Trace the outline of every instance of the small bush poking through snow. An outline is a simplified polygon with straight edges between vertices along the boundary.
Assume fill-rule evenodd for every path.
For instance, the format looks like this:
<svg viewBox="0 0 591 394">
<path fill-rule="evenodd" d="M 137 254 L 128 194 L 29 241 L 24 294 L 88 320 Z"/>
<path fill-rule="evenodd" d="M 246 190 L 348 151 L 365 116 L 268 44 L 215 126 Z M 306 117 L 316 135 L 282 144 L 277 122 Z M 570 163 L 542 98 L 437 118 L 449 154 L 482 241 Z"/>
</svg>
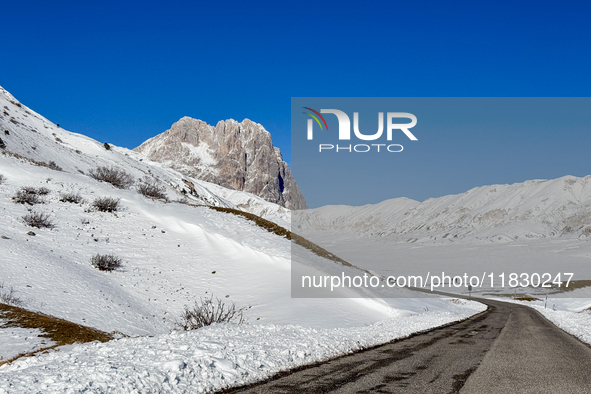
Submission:
<svg viewBox="0 0 591 394">
<path fill-rule="evenodd" d="M 64 193 L 60 194 L 60 201 L 62 202 L 73 203 L 77 204 L 82 202 L 83 200 L 82 196 L 77 193 L 71 192 L 69 193 Z"/>
<path fill-rule="evenodd" d="M 135 182 L 132 176 L 123 170 L 115 167 L 98 166 L 97 168 L 89 170 L 89 175 L 96 180 L 109 183 L 118 188 L 123 189 L 127 189 Z"/>
<path fill-rule="evenodd" d="M 99 211 L 104 212 L 114 212 L 118 211 L 121 207 L 119 198 L 107 197 L 101 197 L 94 200 L 92 204 L 92 207 Z"/>
<path fill-rule="evenodd" d="M 5 288 L 4 283 L 0 283 L 0 304 L 3 304 L 17 306 L 24 304 L 23 300 L 16 296 L 16 292 L 13 287 Z"/>
<path fill-rule="evenodd" d="M 32 211 L 22 217 L 25 224 L 32 227 L 41 228 L 53 228 L 54 224 L 50 218 L 49 214 L 45 213 L 37 212 Z"/>
<path fill-rule="evenodd" d="M 33 189 L 28 193 L 33 193 L 39 195 L 43 195 L 41 196 L 47 195 L 51 192 L 50 189 L 49 189 L 45 187 L 41 187 L 36 189 L 32 188 L 29 189 Z"/>
<path fill-rule="evenodd" d="M 234 302 L 227 304 L 222 300 L 212 295 L 210 298 L 201 298 L 199 302 L 195 302 L 194 307 L 186 307 L 181 317 L 181 322 L 177 323 L 183 330 L 193 330 L 216 323 L 232 323 L 241 324 L 246 323 L 243 313 L 247 308 L 237 308 Z"/>
<path fill-rule="evenodd" d="M 50 193 L 50 190 L 44 187 L 39 188 L 29 187 L 21 187 L 17 192 L 13 199 L 15 203 L 26 204 L 32 205 L 41 203 L 45 202 L 39 197 Z"/>
<path fill-rule="evenodd" d="M 47 167 L 53 170 L 59 171 L 63 171 L 62 167 L 58 165 L 53 161 L 50 161 L 47 165 Z"/>
<path fill-rule="evenodd" d="M 19 189 L 28 194 L 41 195 L 46 195 L 50 193 L 51 192 L 48 188 L 44 187 L 37 188 L 29 186 L 25 186 Z"/>
<path fill-rule="evenodd" d="M 34 205 L 42 202 L 36 194 L 31 194 L 21 189 L 12 198 L 15 203 Z"/>
<path fill-rule="evenodd" d="M 103 255 L 97 254 L 90 259 L 92 266 L 102 271 L 106 271 L 110 272 L 120 268 L 122 264 L 122 260 L 118 257 L 114 255 Z"/>
<path fill-rule="evenodd" d="M 146 197 L 166 200 L 167 198 L 165 191 L 165 187 L 158 184 L 155 180 L 147 179 L 140 179 L 140 182 L 137 187 L 137 191 L 141 194 Z"/>
<path fill-rule="evenodd" d="M 0 174 L 0 185 L 4 183 L 6 181 L 6 177 L 4 175 Z"/>
</svg>

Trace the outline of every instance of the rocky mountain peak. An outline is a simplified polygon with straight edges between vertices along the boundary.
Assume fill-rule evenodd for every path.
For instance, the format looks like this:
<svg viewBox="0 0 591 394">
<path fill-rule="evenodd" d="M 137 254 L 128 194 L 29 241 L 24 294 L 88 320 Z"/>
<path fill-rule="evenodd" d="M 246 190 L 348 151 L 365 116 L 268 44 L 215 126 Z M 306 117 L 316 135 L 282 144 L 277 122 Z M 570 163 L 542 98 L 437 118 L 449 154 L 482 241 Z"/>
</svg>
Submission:
<svg viewBox="0 0 591 394">
<path fill-rule="evenodd" d="M 200 120 L 188 117 L 184 117 L 172 125 L 170 129 L 146 141 L 134 150 L 143 154 L 152 160 L 173 168 L 188 176 L 197 178 L 236 190 L 249 192 L 271 202 L 276 203 L 290 209 L 307 209 L 305 200 L 295 181 L 287 164 L 283 160 L 280 150 L 273 146 L 271 135 L 263 126 L 248 119 L 238 122 L 232 119 L 220 121 L 214 127 Z"/>
</svg>

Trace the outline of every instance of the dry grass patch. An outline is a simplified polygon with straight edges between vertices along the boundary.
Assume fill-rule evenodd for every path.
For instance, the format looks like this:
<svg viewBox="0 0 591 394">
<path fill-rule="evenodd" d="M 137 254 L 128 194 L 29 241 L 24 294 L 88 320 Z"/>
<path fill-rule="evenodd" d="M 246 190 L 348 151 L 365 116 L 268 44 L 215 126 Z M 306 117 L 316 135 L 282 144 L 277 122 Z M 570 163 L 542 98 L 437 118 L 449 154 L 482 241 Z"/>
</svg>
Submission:
<svg viewBox="0 0 591 394">
<path fill-rule="evenodd" d="M 591 280 L 574 280 L 569 283 L 568 287 L 565 287 L 565 282 L 560 288 L 556 287 L 556 289 L 558 289 L 564 292 L 574 291 L 574 290 L 591 286 Z"/>
<path fill-rule="evenodd" d="M 221 212 L 229 213 L 243 217 L 255 223 L 260 227 L 265 229 L 270 232 L 286 238 L 299 245 L 311 251 L 319 256 L 342 264 L 343 266 L 354 267 L 353 265 L 321 247 L 306 239 L 280 226 L 273 222 L 269 221 L 251 213 L 246 212 L 235 209 L 210 206 L 208 208 Z M 368 271 L 362 270 L 362 271 L 366 272 Z"/>
<path fill-rule="evenodd" d="M 17 153 L 5 150 L 2 153 L 2 154 L 16 158 L 34 165 L 48 168 L 57 171 L 62 171 L 62 168 L 58 165 L 55 162 L 51 161 L 48 163 L 43 162 L 32 159 L 21 155 Z"/>
<path fill-rule="evenodd" d="M 528 302 L 535 301 L 541 301 L 541 299 L 535 297 L 527 296 L 523 296 L 515 298 L 515 300 L 522 301 L 530 301 Z"/>
</svg>

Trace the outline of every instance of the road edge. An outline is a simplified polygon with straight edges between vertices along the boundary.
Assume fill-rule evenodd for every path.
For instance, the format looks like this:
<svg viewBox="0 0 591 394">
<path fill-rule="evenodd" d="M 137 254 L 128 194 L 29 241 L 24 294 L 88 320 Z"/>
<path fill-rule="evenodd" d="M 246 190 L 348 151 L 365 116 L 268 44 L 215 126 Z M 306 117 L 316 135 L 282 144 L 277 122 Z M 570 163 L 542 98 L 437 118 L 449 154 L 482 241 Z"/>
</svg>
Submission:
<svg viewBox="0 0 591 394">
<path fill-rule="evenodd" d="M 491 312 L 491 306 L 484 304 L 488 307 L 483 311 L 479 312 L 464 319 L 454 321 L 438 326 L 429 329 L 418 331 L 403 337 L 396 338 L 390 341 L 360 349 L 321 361 L 303 365 L 283 371 L 280 371 L 268 378 L 254 382 L 237 386 L 233 386 L 212 393 L 218 394 L 231 394 L 271 382 L 300 371 L 307 369 L 316 367 L 326 363 L 344 358 L 356 354 L 368 351 L 371 351 L 381 347 L 406 340 L 414 337 L 446 328 L 469 320 L 478 318 Z M 473 299 L 470 300 L 473 301 L 480 302 Z M 462 297 L 453 297 L 456 298 L 466 298 Z"/>
</svg>

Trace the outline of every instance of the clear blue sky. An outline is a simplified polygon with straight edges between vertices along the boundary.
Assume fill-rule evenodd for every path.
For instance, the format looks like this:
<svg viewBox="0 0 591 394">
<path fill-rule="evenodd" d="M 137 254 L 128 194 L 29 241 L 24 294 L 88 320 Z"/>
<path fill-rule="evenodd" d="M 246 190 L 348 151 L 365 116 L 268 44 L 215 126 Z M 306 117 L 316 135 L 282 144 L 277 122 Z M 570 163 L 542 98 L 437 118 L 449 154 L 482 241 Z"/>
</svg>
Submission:
<svg viewBox="0 0 591 394">
<path fill-rule="evenodd" d="M 0 84 L 31 108 L 67 129 L 130 148 L 167 129 L 182 116 L 191 116 L 212 123 L 229 118 L 249 118 L 266 126 L 289 162 L 290 158 L 290 97 L 381 96 L 588 96 L 591 88 L 591 31 L 589 27 L 590 3 L 582 1 L 481 1 L 290 2 L 207 2 L 199 1 L 133 2 L 55 1 L 4 2 L 0 10 Z M 425 190 L 398 190 L 397 194 L 419 199 L 444 194 L 444 190 L 425 186 Z M 476 174 L 453 190 L 460 192 L 465 183 L 478 186 L 488 181 Z M 464 141 L 467 150 L 478 141 Z M 555 152 L 566 157 L 569 152 Z"/>
<path fill-rule="evenodd" d="M 420 200 L 441 195 L 462 193 L 476 186 L 511 183 L 534 179 L 552 179 L 566 175 L 585 176 L 590 174 L 591 120 L 591 98 L 538 97 L 520 98 L 501 97 L 467 98 L 313 98 L 292 98 L 292 171 L 310 206 L 343 204 L 348 205 L 362 205 L 402 196 Z M 392 140 L 387 141 L 386 124 L 381 138 L 370 141 L 358 139 L 351 130 L 351 140 L 338 140 L 339 124 L 335 115 L 324 114 L 329 130 L 323 130 L 313 123 L 313 140 L 307 140 L 307 122 L 310 118 L 302 107 L 337 109 L 348 114 L 353 130 L 354 112 L 358 112 L 359 130 L 366 135 L 374 134 L 378 129 L 378 112 L 407 112 L 417 116 L 417 124 L 409 130 L 418 140 L 412 141 L 400 130 L 392 130 Z M 402 152 L 390 153 L 386 147 L 390 143 L 404 146 Z M 319 151 L 319 144 L 342 147 L 338 153 L 335 148 Z M 397 119 L 396 123 L 408 123 L 409 119 Z M 383 144 L 380 151 L 370 144 Z M 391 150 L 398 151 L 403 148 L 394 145 Z"/>
</svg>

